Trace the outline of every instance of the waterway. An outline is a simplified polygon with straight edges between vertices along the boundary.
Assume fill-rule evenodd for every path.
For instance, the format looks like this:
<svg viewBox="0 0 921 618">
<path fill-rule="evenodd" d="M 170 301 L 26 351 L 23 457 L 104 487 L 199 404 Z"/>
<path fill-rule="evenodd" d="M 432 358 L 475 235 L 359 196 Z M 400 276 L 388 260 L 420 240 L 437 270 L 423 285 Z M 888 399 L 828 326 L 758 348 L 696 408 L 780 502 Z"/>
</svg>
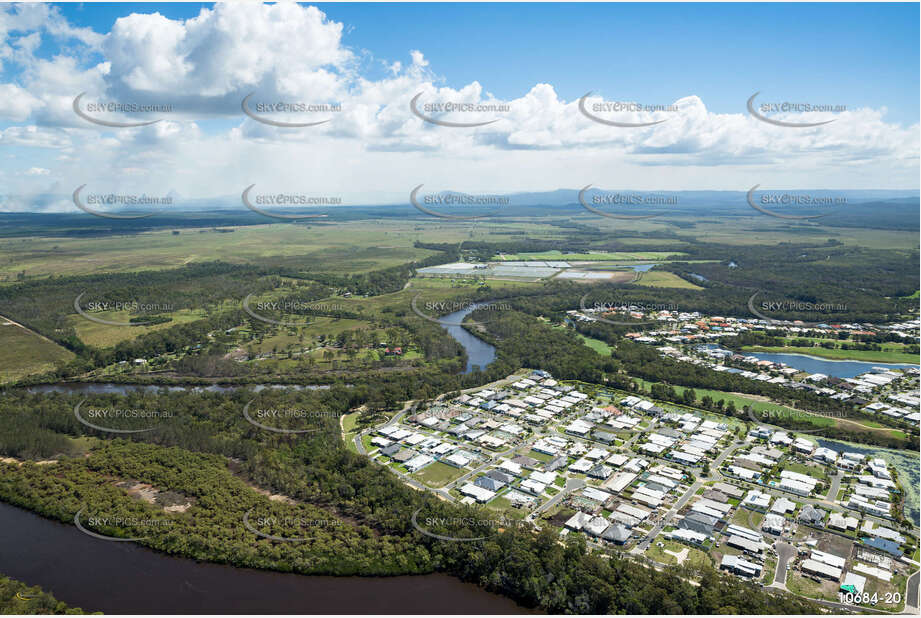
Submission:
<svg viewBox="0 0 921 618">
<path fill-rule="evenodd" d="M 852 378 L 872 370 L 873 367 L 882 367 L 888 369 L 896 369 L 917 367 L 917 365 L 854 361 L 844 360 L 830 360 L 802 354 L 780 353 L 743 352 L 747 356 L 753 356 L 761 360 L 784 363 L 789 366 L 812 374 L 819 373 L 840 378 Z"/>
<path fill-rule="evenodd" d="M 444 316 L 439 319 L 441 326 L 463 347 L 467 354 L 467 363 L 463 373 L 467 374 L 473 371 L 474 366 L 479 366 L 482 370 L 496 358 L 496 348 L 474 336 L 463 327 L 459 325 L 465 317 L 481 306 L 488 303 L 478 303 Z"/>
<path fill-rule="evenodd" d="M 405 576 L 384 578 L 307 576 L 233 567 L 168 556 L 131 543 L 98 540 L 82 533 L 75 527 L 46 519 L 28 511 L 0 502 L 0 573 L 32 585 L 39 585 L 60 600 L 83 609 L 114 614 L 525 614 L 529 612 L 510 600 L 445 575 Z"/>
</svg>

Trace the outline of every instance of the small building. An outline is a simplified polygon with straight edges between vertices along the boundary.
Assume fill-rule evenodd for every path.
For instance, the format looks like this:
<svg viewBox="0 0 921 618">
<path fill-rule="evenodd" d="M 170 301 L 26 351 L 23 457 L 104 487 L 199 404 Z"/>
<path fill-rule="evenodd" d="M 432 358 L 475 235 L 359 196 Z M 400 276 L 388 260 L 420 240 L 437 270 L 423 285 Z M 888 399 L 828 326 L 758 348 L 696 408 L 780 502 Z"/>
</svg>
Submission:
<svg viewBox="0 0 921 618">
<path fill-rule="evenodd" d="M 755 577 L 760 576 L 762 569 L 760 565 L 747 561 L 736 555 L 727 554 L 723 556 L 720 567 L 721 569 L 726 570 L 734 574 L 746 577 Z"/>
<path fill-rule="evenodd" d="M 802 523 L 817 526 L 821 526 L 824 521 L 826 513 L 823 509 L 817 508 L 810 504 L 806 504 L 801 510 L 797 518 Z"/>
<path fill-rule="evenodd" d="M 801 565 L 801 569 L 805 572 L 836 581 L 840 580 L 842 569 L 811 559 L 805 559 Z"/>
<path fill-rule="evenodd" d="M 771 534 L 779 535 L 782 534 L 784 526 L 786 522 L 785 518 L 780 515 L 774 514 L 766 514 L 762 523 L 762 530 Z"/>
<path fill-rule="evenodd" d="M 712 536 L 715 527 L 719 520 L 713 516 L 698 512 L 692 511 L 683 517 L 678 523 L 678 528 L 691 530 L 708 536 Z"/>
<path fill-rule="evenodd" d="M 618 545 L 622 545 L 630 538 L 631 534 L 627 528 L 620 524 L 614 524 L 609 526 L 604 531 L 601 536 L 602 539 Z"/>
</svg>

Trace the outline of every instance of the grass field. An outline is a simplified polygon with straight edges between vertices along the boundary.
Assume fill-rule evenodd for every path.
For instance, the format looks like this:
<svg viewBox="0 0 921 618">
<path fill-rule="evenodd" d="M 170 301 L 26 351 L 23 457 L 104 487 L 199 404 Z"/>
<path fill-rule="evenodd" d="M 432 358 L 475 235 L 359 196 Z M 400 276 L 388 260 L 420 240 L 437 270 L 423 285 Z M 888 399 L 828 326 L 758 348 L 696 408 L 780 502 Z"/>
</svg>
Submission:
<svg viewBox="0 0 921 618">
<path fill-rule="evenodd" d="M 918 354 L 909 354 L 893 350 L 879 351 L 828 349 L 821 347 L 811 347 L 807 348 L 790 346 L 745 346 L 742 350 L 752 352 L 805 354 L 816 357 L 834 360 L 851 360 L 869 362 L 919 364 L 919 358 Z"/>
<path fill-rule="evenodd" d="M 702 288 L 670 272 L 658 271 L 648 271 L 642 274 L 637 282 L 638 285 L 650 287 L 673 288 L 696 290 L 701 290 Z"/>
<path fill-rule="evenodd" d="M 413 477 L 432 487 L 441 487 L 459 477 L 464 473 L 464 470 L 436 461 L 432 463 L 413 475 Z"/>
<path fill-rule="evenodd" d="M 610 356 L 613 348 L 605 342 L 579 334 L 578 336 L 582 340 L 584 344 L 598 353 L 605 356 Z"/>
<path fill-rule="evenodd" d="M 165 317 L 170 317 L 173 321 L 147 326 L 125 326 L 101 324 L 76 315 L 68 317 L 68 323 L 75 328 L 77 335 L 85 344 L 103 348 L 112 347 L 123 341 L 130 340 L 148 333 L 169 328 L 179 324 L 191 322 L 206 317 L 206 312 L 197 310 L 181 310 L 175 312 L 161 314 Z M 107 311 L 105 312 L 93 312 L 91 316 L 107 321 L 128 323 L 132 317 L 143 317 L 126 311 Z"/>
<path fill-rule="evenodd" d="M 101 241 L 97 238 L 57 238 L 39 237 L 0 240 L 0 276 L 12 281 L 15 274 L 24 270 L 28 276 L 87 274 L 104 271 L 113 272 L 175 268 L 189 263 L 219 260 L 234 263 L 302 265 L 326 272 L 357 273 L 394 266 L 433 255 L 432 251 L 414 248 L 413 243 L 419 236 L 398 223 L 376 222 L 337 223 L 334 234 L 329 226 L 278 224 L 238 227 L 231 233 L 219 233 L 211 229 L 183 229 L 177 236 L 168 230 L 120 236 L 110 236 Z"/>
<path fill-rule="evenodd" d="M 67 349 L 47 340 L 28 330 L 12 324 L 6 324 L 6 319 L 0 318 L 0 348 L 3 352 L 0 356 L 0 383 L 13 381 L 32 374 L 42 373 L 54 369 L 55 363 L 71 361 L 75 355 Z"/>
</svg>

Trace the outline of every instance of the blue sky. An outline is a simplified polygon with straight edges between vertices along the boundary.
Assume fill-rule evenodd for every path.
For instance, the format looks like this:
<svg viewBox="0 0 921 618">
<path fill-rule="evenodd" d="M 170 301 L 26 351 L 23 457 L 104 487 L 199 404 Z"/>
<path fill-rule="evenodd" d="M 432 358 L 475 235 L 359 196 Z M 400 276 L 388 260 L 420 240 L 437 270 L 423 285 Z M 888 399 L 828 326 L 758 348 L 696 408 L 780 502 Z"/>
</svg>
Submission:
<svg viewBox="0 0 921 618">
<path fill-rule="evenodd" d="M 344 44 L 386 62 L 405 58 L 407 49 L 421 49 L 446 85 L 457 88 L 475 80 L 499 98 L 515 98 L 540 82 L 552 83 L 564 99 L 576 98 L 591 90 L 638 100 L 671 101 L 694 91 L 712 111 L 725 113 L 743 110 L 746 98 L 757 91 L 798 100 L 887 108 L 889 120 L 911 123 L 919 116 L 919 3 L 692 4 L 688 3 L 609 4 L 431 3 L 315 3 L 329 18 L 346 25 Z M 107 32 L 118 17 L 134 12 L 156 12 L 173 19 L 194 18 L 207 3 L 59 4 L 62 14 L 76 25 L 88 26 L 101 33 Z"/>
<path fill-rule="evenodd" d="M 720 4 L 378 3 L 265 4 L 236 2 L 216 5 L 171 3 L 0 4 L 0 206 L 0 210 L 73 209 L 68 197 L 77 185 L 202 198 L 239 194 L 238 181 L 294 191 L 304 186 L 357 203 L 405 202 L 408 190 L 416 185 L 467 192 L 531 192 L 592 186 L 639 190 L 747 190 L 755 184 L 778 189 L 919 189 L 919 4 Z M 74 113 L 74 98 L 85 91 L 84 112 L 91 101 L 169 105 L 166 115 L 102 111 L 98 119 L 113 122 L 159 120 L 156 124 L 119 129 Z M 340 104 L 336 113 L 292 112 L 253 118 L 242 113 L 241 102 L 250 94 L 259 102 Z M 774 111 L 750 114 L 745 102 L 758 90 L 757 106 L 786 102 L 843 106 L 830 112 Z M 422 106 L 454 103 L 487 108 L 421 117 L 410 108 L 416 98 Z M 602 111 L 611 104 L 638 103 L 671 109 Z M 299 122 L 305 119 L 328 121 L 310 128 L 280 128 L 276 122 Z"/>
</svg>

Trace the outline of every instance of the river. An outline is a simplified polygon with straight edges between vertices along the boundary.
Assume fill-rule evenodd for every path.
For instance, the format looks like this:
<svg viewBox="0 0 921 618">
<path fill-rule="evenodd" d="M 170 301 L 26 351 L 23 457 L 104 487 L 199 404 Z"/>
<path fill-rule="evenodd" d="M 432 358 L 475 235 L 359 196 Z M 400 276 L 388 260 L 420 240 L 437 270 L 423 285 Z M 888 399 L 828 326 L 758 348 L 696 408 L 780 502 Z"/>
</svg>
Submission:
<svg viewBox="0 0 921 618">
<path fill-rule="evenodd" d="M 489 303 L 478 303 L 439 318 L 440 325 L 463 347 L 467 354 L 467 363 L 463 374 L 469 374 L 475 365 L 483 369 L 495 359 L 496 355 L 495 347 L 474 336 L 463 327 L 459 325 L 464 318 L 479 307 Z"/>
<path fill-rule="evenodd" d="M 837 360 L 830 360 L 802 354 L 788 353 L 743 352 L 747 356 L 753 356 L 761 360 L 783 363 L 791 367 L 810 373 L 819 373 L 840 378 L 852 378 L 869 371 L 874 367 L 880 367 L 888 369 L 896 369 L 917 367 L 919 365 Z"/>
<path fill-rule="evenodd" d="M 76 527 L 48 520 L 26 510 L 0 503 L 0 573 L 32 585 L 38 585 L 68 604 L 88 610 L 116 614 L 273 614 L 280 613 L 327 614 L 516 614 L 529 612 L 510 600 L 445 575 L 404 576 L 383 578 L 306 576 L 233 567 L 168 556 L 130 543 L 97 540 L 78 531 Z"/>
</svg>

